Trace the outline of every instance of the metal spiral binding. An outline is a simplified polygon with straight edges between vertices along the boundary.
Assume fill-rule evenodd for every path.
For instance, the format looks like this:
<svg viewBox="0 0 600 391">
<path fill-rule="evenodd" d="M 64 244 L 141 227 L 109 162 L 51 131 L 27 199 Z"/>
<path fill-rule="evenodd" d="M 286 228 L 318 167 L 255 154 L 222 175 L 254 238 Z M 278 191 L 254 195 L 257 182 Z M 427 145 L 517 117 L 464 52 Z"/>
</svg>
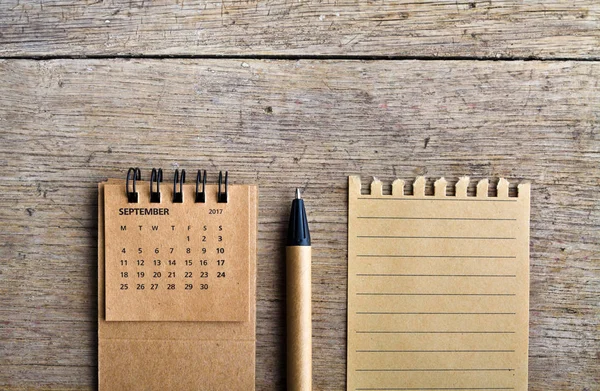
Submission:
<svg viewBox="0 0 600 391">
<path fill-rule="evenodd" d="M 139 168 L 129 168 L 127 175 L 126 184 L 126 192 L 129 203 L 138 203 L 139 198 L 138 193 L 136 189 L 136 181 L 141 179 L 141 172 Z M 130 176 L 132 179 L 132 192 L 129 186 Z"/>
<path fill-rule="evenodd" d="M 195 202 L 198 203 L 205 203 L 206 201 L 206 195 L 205 191 L 206 185 L 206 170 L 204 170 L 203 176 L 201 170 L 198 170 L 196 179 L 196 183 Z M 199 185 L 201 181 L 202 183 L 202 190 L 203 191 L 199 192 Z"/>
<path fill-rule="evenodd" d="M 137 190 L 137 181 L 141 181 L 141 173 L 140 168 L 132 168 L 128 169 L 126 180 L 126 194 L 129 203 L 139 203 L 139 194 Z M 149 203 L 162 203 L 162 197 L 160 185 L 163 180 L 163 170 L 160 168 L 152 168 L 151 175 L 149 185 L 150 194 Z M 184 198 L 183 187 L 186 177 L 186 170 L 175 169 L 173 183 L 173 194 L 172 203 L 184 203 Z M 194 203 L 206 203 L 207 193 L 206 194 L 207 170 L 197 170 L 196 183 Z M 217 203 L 228 203 L 228 170 L 223 174 L 220 170 L 218 180 L 217 199 Z"/>
<path fill-rule="evenodd" d="M 224 179 L 224 191 L 222 191 L 223 177 L 222 172 L 221 170 L 219 174 L 218 187 L 218 193 L 217 202 L 220 203 L 227 203 L 228 201 L 228 172 L 226 171 Z"/>
<path fill-rule="evenodd" d="M 186 170 L 182 169 L 181 176 L 179 175 L 179 171 L 180 170 L 176 169 L 174 174 L 173 195 L 173 203 L 183 203 L 183 185 L 185 182 L 185 171 Z M 179 182 L 179 191 L 177 191 L 177 182 Z"/>
<path fill-rule="evenodd" d="M 153 168 L 151 173 L 150 190 L 150 203 L 160 203 L 161 201 L 160 184 L 163 180 L 162 169 L 158 169 Z M 156 191 L 153 191 L 153 183 L 156 183 Z"/>
</svg>

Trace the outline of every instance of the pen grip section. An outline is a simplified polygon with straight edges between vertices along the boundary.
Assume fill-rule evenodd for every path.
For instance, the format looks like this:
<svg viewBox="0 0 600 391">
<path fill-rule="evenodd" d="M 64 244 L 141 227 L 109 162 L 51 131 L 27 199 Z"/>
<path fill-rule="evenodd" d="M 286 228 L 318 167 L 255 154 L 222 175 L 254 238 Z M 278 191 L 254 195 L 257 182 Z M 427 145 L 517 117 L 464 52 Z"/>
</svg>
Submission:
<svg viewBox="0 0 600 391">
<path fill-rule="evenodd" d="M 287 314 L 287 377 L 288 391 L 310 391 L 312 387 L 312 331 L 311 318 L 312 314 L 311 305 L 311 246 L 288 246 L 286 250 L 286 280 Z"/>
</svg>

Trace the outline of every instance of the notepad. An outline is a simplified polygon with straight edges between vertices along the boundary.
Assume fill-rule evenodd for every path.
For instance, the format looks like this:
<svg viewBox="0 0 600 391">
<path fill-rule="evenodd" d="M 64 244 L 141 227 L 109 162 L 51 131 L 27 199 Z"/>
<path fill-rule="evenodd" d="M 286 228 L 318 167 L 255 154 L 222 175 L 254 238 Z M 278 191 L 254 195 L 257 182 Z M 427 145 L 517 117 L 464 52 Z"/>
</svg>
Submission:
<svg viewBox="0 0 600 391">
<path fill-rule="evenodd" d="M 442 178 L 434 183 L 435 195 L 425 196 L 425 178 L 419 177 L 413 182 L 413 195 L 404 195 L 404 181 L 394 180 L 391 195 L 382 195 L 382 183 L 376 180 L 371 183 L 370 194 L 362 194 L 360 177 L 351 176 L 349 180 L 348 281 L 348 323 L 347 390 L 527 390 L 529 266 L 529 228 L 530 184 L 519 184 L 517 197 L 509 197 L 509 182 L 499 179 L 494 196 L 488 196 L 490 182 L 483 180 L 477 184 L 476 196 L 467 196 L 469 177 L 460 178 L 451 197 L 447 193 L 447 182 Z"/>
</svg>

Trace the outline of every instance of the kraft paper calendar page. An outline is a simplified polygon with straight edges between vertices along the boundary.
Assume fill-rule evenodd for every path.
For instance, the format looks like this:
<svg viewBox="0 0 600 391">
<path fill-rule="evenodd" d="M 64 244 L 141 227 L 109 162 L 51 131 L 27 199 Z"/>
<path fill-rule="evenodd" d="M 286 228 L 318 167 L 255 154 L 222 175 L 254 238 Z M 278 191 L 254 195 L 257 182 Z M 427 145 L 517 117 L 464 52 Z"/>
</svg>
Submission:
<svg viewBox="0 0 600 391">
<path fill-rule="evenodd" d="M 211 183 L 205 186 L 206 202 L 195 202 L 196 187 L 191 184 L 181 184 L 182 200 L 175 203 L 173 186 L 163 185 L 159 202 L 152 202 L 149 181 L 137 182 L 138 201 L 128 201 L 129 189 L 125 180 L 111 179 L 99 184 L 98 253 L 98 390 L 138 390 L 205 389 L 226 391 L 235 389 L 254 390 L 255 380 L 256 293 L 256 250 L 258 190 L 254 185 L 230 185 L 226 191 L 228 202 L 217 202 L 218 186 Z"/>
<path fill-rule="evenodd" d="M 382 183 L 375 180 L 371 185 L 370 194 L 362 194 L 360 178 L 352 175 L 349 179 L 348 318 L 348 348 L 347 389 L 353 390 L 527 390 L 529 266 L 529 230 L 530 184 L 519 184 L 517 197 L 509 197 L 508 182 L 502 178 L 498 183 L 496 196 L 488 196 L 489 182 L 485 180 L 478 182 L 476 196 L 467 196 L 468 178 L 461 178 L 456 185 L 455 196 L 446 196 L 447 184 L 443 178 L 434 183 L 435 195 L 425 196 L 425 177 L 417 178 L 413 185 L 413 195 L 404 195 L 404 181 L 398 180 L 392 183 L 392 195 L 382 195 Z"/>
</svg>

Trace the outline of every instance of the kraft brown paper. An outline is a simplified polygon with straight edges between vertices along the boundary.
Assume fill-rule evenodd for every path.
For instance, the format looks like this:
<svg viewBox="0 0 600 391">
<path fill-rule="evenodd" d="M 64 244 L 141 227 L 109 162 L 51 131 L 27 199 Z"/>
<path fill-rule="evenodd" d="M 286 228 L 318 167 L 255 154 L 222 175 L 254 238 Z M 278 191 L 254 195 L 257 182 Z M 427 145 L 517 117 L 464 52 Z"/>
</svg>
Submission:
<svg viewBox="0 0 600 391">
<path fill-rule="evenodd" d="M 242 202 L 242 213 L 229 218 L 228 225 L 235 224 L 239 232 L 244 232 L 244 236 L 230 238 L 225 246 L 226 250 L 233 248 L 241 242 L 245 243 L 243 251 L 236 253 L 238 263 L 246 263 L 245 267 L 234 266 L 232 275 L 226 275 L 244 288 L 240 302 L 234 306 L 242 315 L 233 315 L 241 321 L 228 321 L 232 316 L 228 309 L 221 310 L 213 306 L 194 307 L 193 299 L 179 296 L 177 300 L 169 302 L 169 308 L 160 305 L 156 297 L 148 299 L 141 295 L 137 296 L 139 305 L 151 312 L 147 321 L 135 301 L 119 300 L 113 302 L 114 321 L 107 320 L 106 293 L 112 288 L 106 278 L 106 264 L 116 260 L 105 256 L 105 249 L 110 246 L 105 235 L 106 219 L 116 218 L 110 213 L 105 213 L 107 192 L 117 191 L 124 195 L 125 181 L 111 180 L 99 184 L 98 247 L 98 330 L 99 390 L 254 390 L 255 380 L 256 257 L 257 207 L 257 186 L 229 185 L 229 207 L 234 211 L 236 203 Z M 162 188 L 162 204 L 143 205 L 149 192 L 147 182 L 137 182 L 140 201 L 135 207 L 165 207 L 171 210 L 174 205 L 171 201 L 172 191 L 167 185 Z M 213 208 L 222 208 L 225 204 L 216 204 L 216 187 L 207 184 L 207 205 Z M 184 203 L 176 206 L 194 206 L 190 189 L 192 185 L 184 185 Z M 203 313 L 199 318 L 192 313 L 197 310 L 214 313 L 209 314 Z M 181 321 L 180 319 L 206 319 L 211 321 Z M 171 306 L 181 306 L 186 310 L 172 310 Z M 248 270 L 245 278 L 240 271 Z M 175 218 L 182 217 L 176 214 L 168 216 Z M 149 244 L 155 245 L 159 241 L 153 240 Z M 150 300 L 151 304 L 147 304 L 143 300 Z M 220 321 L 222 315 L 227 321 Z M 219 285 L 220 292 L 225 287 Z M 134 240 L 147 240 L 139 237 Z M 119 205 L 111 204 L 111 208 Z"/>
<path fill-rule="evenodd" d="M 251 187 L 238 185 L 228 187 L 229 203 L 216 203 L 217 185 L 206 185 L 207 203 L 195 203 L 195 184 L 183 185 L 184 203 L 172 203 L 173 186 L 162 186 L 162 203 L 150 203 L 149 182 L 137 182 L 139 203 L 128 203 L 123 181 L 105 184 L 105 257 L 106 319 L 112 321 L 242 321 L 248 319 L 249 297 L 248 240 L 250 227 L 249 222 Z M 160 211 L 161 215 L 139 215 L 137 209 Z M 224 259 L 223 265 L 216 264 Z"/>
<path fill-rule="evenodd" d="M 370 194 L 362 194 L 360 177 L 352 175 L 349 179 L 348 319 L 347 390 L 417 390 L 480 389 L 527 390 L 528 363 L 529 235 L 530 184 L 519 184 L 517 197 L 508 197 L 508 182 L 501 178 L 497 187 L 497 196 L 488 197 L 488 180 L 478 182 L 476 197 L 467 196 L 468 177 L 461 178 L 456 185 L 456 196 L 446 196 L 446 181 L 442 178 L 435 182 L 435 196 L 425 196 L 425 178 L 418 177 L 413 185 L 413 195 L 403 195 L 404 181 L 398 180 L 392 183 L 392 195 L 382 195 L 382 183 L 376 180 L 372 182 Z"/>
<path fill-rule="evenodd" d="M 287 327 L 287 391 L 312 391 L 312 330 L 311 319 L 312 315 L 311 304 L 311 246 L 288 246 L 286 250 L 286 269 Z"/>
</svg>

